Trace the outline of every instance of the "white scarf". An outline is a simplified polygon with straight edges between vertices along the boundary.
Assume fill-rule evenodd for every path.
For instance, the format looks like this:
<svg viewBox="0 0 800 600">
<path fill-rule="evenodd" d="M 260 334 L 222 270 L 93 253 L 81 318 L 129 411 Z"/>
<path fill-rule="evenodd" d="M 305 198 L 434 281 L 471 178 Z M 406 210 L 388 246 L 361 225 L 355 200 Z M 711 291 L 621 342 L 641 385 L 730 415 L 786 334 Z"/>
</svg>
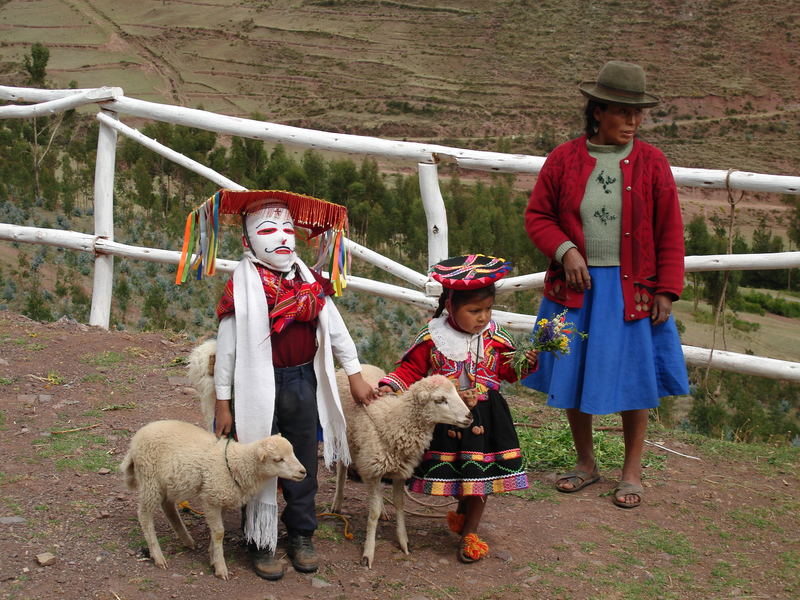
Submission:
<svg viewBox="0 0 800 600">
<path fill-rule="evenodd" d="M 254 264 L 254 257 L 246 251 L 233 273 L 234 304 L 236 319 L 236 355 L 234 373 L 235 420 L 238 440 L 244 443 L 256 441 L 270 435 L 274 415 L 275 385 L 271 341 L 269 337 L 269 311 L 261 279 Z M 333 360 L 328 329 L 328 299 L 318 317 L 317 338 L 318 350 L 313 361 L 317 378 L 317 406 L 324 437 L 324 452 L 326 467 L 339 459 L 349 465 L 350 459 L 346 441 L 345 422 L 335 385 L 331 385 L 333 370 Z M 277 478 L 271 478 L 247 506 L 245 525 L 245 537 L 261 548 L 276 548 L 278 519 L 277 500 Z M 296 267 L 304 281 L 313 282 L 314 278 L 307 266 L 298 259 Z"/>
</svg>

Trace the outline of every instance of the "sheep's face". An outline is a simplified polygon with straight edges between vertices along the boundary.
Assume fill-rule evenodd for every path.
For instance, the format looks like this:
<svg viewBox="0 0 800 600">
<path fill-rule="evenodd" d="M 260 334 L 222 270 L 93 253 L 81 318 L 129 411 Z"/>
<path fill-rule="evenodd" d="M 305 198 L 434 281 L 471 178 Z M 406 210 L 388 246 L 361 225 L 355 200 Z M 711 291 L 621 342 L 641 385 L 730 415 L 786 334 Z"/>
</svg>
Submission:
<svg viewBox="0 0 800 600">
<path fill-rule="evenodd" d="M 472 413 L 461 398 L 452 382 L 444 376 L 436 375 L 427 378 L 415 384 L 412 389 L 417 400 L 423 402 L 423 411 L 429 422 L 453 425 L 463 428 L 469 426 L 472 421 Z"/>
<path fill-rule="evenodd" d="M 301 482 L 306 476 L 306 470 L 294 454 L 292 444 L 286 439 L 279 435 L 274 435 L 260 441 L 257 451 L 257 458 L 269 475 Z"/>
</svg>

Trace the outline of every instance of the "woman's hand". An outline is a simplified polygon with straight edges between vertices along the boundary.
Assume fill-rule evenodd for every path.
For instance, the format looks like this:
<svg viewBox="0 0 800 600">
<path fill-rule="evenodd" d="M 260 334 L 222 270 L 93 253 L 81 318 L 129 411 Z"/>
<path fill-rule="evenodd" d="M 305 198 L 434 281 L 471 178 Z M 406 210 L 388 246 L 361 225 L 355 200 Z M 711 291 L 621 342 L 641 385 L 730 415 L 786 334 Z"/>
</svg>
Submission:
<svg viewBox="0 0 800 600">
<path fill-rule="evenodd" d="M 233 424 L 233 417 L 231 409 L 231 400 L 227 399 L 223 400 L 217 399 L 215 403 L 215 430 L 214 432 L 217 437 L 227 436 L 231 432 Z"/>
<path fill-rule="evenodd" d="M 363 378 L 361 372 L 359 372 L 348 376 L 351 394 L 355 402 L 362 405 L 368 406 L 373 399 L 379 395 L 378 390 L 369 385 Z"/>
<path fill-rule="evenodd" d="M 583 292 L 585 290 L 591 288 L 591 281 L 586 262 L 578 249 L 573 247 L 568 250 L 562 257 L 562 263 L 565 273 L 567 285 L 577 291 Z"/>
<path fill-rule="evenodd" d="M 672 311 L 672 307 L 673 301 L 671 297 L 665 294 L 655 294 L 654 298 L 653 307 L 651 311 L 651 321 L 653 325 L 658 325 L 667 321 Z"/>
</svg>

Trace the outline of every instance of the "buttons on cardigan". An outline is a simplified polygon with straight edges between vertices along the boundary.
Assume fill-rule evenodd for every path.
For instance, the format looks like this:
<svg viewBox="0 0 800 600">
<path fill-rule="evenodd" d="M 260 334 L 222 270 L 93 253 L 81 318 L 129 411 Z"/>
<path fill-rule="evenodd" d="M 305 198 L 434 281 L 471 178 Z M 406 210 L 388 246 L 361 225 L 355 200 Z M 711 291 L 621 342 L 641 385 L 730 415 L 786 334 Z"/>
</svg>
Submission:
<svg viewBox="0 0 800 600">
<path fill-rule="evenodd" d="M 635 316 L 635 314 L 631 313 L 629 316 L 632 320 Z"/>
<path fill-rule="evenodd" d="M 626 189 L 627 191 L 631 191 L 632 189 L 632 187 L 631 186 L 627 186 Z"/>
<path fill-rule="evenodd" d="M 624 158 L 623 163 L 627 165 L 627 163 L 628 165 L 630 161 L 627 159 L 625 159 Z"/>
<path fill-rule="evenodd" d="M 629 232 L 625 232 L 624 235 L 624 237 L 630 237 L 631 235 L 631 233 Z"/>
<path fill-rule="evenodd" d="M 625 280 L 629 279 L 629 276 L 626 274 L 622 276 L 623 280 Z"/>
</svg>

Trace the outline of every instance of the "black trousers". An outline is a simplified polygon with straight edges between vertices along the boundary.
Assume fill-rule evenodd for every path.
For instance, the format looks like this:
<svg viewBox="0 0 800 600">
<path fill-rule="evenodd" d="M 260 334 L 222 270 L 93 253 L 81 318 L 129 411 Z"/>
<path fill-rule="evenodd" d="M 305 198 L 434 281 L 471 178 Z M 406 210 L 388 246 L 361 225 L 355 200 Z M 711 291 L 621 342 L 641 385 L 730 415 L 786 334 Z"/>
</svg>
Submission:
<svg viewBox="0 0 800 600">
<path fill-rule="evenodd" d="M 295 455 L 307 470 L 307 477 L 299 482 L 283 479 L 279 479 L 286 505 L 282 515 L 282 520 L 289 534 L 311 536 L 317 527 L 316 506 L 315 501 L 317 490 L 318 415 L 316 395 L 317 383 L 312 362 L 299 366 L 274 369 L 275 375 L 275 404 L 272 431 L 273 435 L 279 433 L 293 445 Z"/>
</svg>

